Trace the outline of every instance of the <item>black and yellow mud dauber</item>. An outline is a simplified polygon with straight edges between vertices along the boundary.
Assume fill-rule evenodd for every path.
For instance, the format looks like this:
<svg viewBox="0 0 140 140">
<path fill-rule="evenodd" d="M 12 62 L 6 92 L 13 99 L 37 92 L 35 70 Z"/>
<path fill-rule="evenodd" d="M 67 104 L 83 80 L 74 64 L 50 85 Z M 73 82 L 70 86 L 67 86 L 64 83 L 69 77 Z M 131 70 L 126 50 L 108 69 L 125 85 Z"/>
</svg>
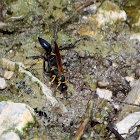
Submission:
<svg viewBox="0 0 140 140">
<path fill-rule="evenodd" d="M 61 59 L 61 58 L 58 46 L 56 42 L 54 42 L 55 47 L 54 48 L 54 52 L 52 49 L 51 45 L 44 39 L 40 37 L 38 37 L 38 40 L 40 44 L 44 49 L 45 51 L 45 55 L 41 56 L 30 56 L 26 58 L 31 58 L 35 59 L 39 58 L 43 58 L 43 65 L 44 72 L 45 72 L 49 73 L 52 79 L 52 80 L 49 86 L 51 86 L 51 85 L 54 81 L 58 84 L 57 85 L 56 89 L 61 88 L 59 89 L 63 92 L 67 92 L 68 86 L 66 84 L 66 80 L 62 64 Z M 46 60 L 48 63 L 48 70 L 46 70 Z M 38 62 L 31 65 L 32 66 L 38 63 L 42 62 L 42 61 L 38 61 Z M 25 67 L 28 68 L 28 67 L 29 66 Z"/>
</svg>

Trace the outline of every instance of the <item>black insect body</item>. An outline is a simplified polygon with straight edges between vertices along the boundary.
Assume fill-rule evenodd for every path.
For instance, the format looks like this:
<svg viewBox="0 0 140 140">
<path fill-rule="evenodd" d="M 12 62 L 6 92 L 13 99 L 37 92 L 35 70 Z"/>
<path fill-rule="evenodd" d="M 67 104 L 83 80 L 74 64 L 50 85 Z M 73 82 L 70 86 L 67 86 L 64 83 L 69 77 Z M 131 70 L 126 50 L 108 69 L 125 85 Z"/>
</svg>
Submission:
<svg viewBox="0 0 140 140">
<path fill-rule="evenodd" d="M 64 75 L 64 71 L 62 65 L 61 58 L 58 47 L 57 43 L 55 41 L 55 48 L 53 53 L 52 48 L 50 44 L 45 40 L 39 37 L 38 38 L 38 39 L 41 45 L 44 49 L 46 52 L 46 56 L 44 58 L 43 64 L 43 68 L 45 72 L 50 73 L 51 77 L 52 77 L 52 81 L 51 81 L 50 85 L 55 81 L 57 84 L 57 88 L 55 89 L 60 88 L 61 91 L 67 91 L 67 87 L 68 88 L 66 84 L 66 80 Z M 48 70 L 46 70 L 45 65 L 45 61 L 49 62 L 48 63 Z"/>
<path fill-rule="evenodd" d="M 47 54 L 50 55 L 52 51 L 51 45 L 45 40 L 39 37 L 38 38 L 39 42 L 44 49 L 45 49 Z"/>
</svg>

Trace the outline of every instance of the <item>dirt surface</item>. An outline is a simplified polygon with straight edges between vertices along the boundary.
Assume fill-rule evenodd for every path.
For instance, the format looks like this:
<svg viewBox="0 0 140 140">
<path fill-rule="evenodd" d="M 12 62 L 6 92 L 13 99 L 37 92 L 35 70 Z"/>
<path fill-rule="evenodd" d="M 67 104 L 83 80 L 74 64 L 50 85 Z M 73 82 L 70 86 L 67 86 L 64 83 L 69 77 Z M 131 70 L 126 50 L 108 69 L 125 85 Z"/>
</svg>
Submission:
<svg viewBox="0 0 140 140">
<path fill-rule="evenodd" d="M 49 139 L 53 140 L 60 139 L 73 139 L 75 136 L 78 129 L 86 118 L 90 118 L 84 130 L 84 134 L 81 139 L 102 139 L 109 138 L 110 134 L 106 128 L 111 121 L 112 128 L 117 119 L 119 112 L 112 103 L 106 100 L 99 98 L 96 92 L 97 88 L 108 90 L 112 92 L 112 101 L 117 100 L 124 101 L 132 88 L 129 81 L 125 77 L 130 76 L 137 80 L 140 76 L 138 71 L 140 66 L 140 41 L 137 39 L 130 39 L 135 32 L 137 28 L 132 26 L 128 19 L 124 21 L 117 20 L 113 25 L 109 23 L 99 28 L 95 27 L 96 23 L 92 23 L 88 22 L 88 19 L 96 14 L 103 3 L 100 1 L 94 4 L 91 3 L 87 4 L 86 1 L 74 1 L 70 0 L 64 1 L 58 0 L 57 2 L 51 1 L 38 0 L 24 1 L 19 0 L 15 1 L 6 1 L 3 5 L 3 10 L 0 3 L 0 19 L 2 19 L 0 23 L 0 38 L 1 57 L 17 62 L 21 62 L 26 65 L 35 63 L 38 60 L 26 59 L 27 56 L 35 56 L 44 55 L 45 51 L 41 47 L 38 41 L 37 37 L 41 37 L 47 40 L 51 44 L 54 50 L 53 42 L 54 38 L 54 27 L 58 25 L 57 37 L 57 42 L 62 50 L 60 50 L 63 65 L 66 76 L 68 88 L 68 94 L 62 93 L 60 89 L 55 90 L 57 86 L 54 82 L 50 88 L 53 92 L 53 94 L 57 100 L 63 103 L 68 112 L 62 113 L 58 110 L 53 108 L 49 101 L 48 103 L 45 96 L 43 94 L 37 84 L 32 82 L 31 79 L 23 75 L 15 73 L 13 79 L 7 80 L 8 86 L 5 90 L 1 90 L 0 96 L 0 100 L 11 100 L 28 104 L 35 109 L 36 115 L 36 122 L 35 126 L 30 126 L 20 139 Z M 31 73 L 48 86 L 51 80 L 50 75 L 44 72 L 43 73 L 42 63 L 28 69 Z M 127 8 L 128 5 L 123 1 L 115 3 L 121 8 Z M 74 43 L 77 39 L 82 39 L 71 48 L 69 48 L 71 43 Z M 5 69 L 0 67 L 0 76 L 3 77 Z M 85 7 L 79 11 L 77 10 L 79 5 L 84 5 Z M 83 28 L 88 29 L 90 25 L 91 29 L 83 33 Z M 92 109 L 88 106 L 92 100 L 93 104 L 93 108 Z M 89 32 L 92 31 L 96 32 L 93 37 Z M 96 4 L 96 8 L 90 7 Z M 92 110 L 92 115 L 88 112 Z M 113 3 L 116 1 L 110 1 Z"/>
</svg>

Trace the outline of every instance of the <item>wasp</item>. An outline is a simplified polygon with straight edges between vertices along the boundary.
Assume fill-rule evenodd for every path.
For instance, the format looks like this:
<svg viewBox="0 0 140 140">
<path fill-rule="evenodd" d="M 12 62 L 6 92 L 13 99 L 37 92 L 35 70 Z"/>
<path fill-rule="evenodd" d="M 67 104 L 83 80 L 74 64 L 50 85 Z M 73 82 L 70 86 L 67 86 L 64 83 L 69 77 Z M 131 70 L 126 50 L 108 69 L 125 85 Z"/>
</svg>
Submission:
<svg viewBox="0 0 140 140">
<path fill-rule="evenodd" d="M 45 51 L 45 54 L 40 56 L 30 56 L 25 58 L 34 58 L 32 59 L 42 58 L 43 60 L 43 67 L 44 72 L 50 73 L 52 80 L 49 86 L 51 86 L 51 84 L 55 81 L 57 84 L 56 90 L 58 88 L 60 88 L 61 91 L 67 91 L 68 87 L 66 84 L 66 80 L 62 64 L 61 59 L 61 58 L 58 46 L 55 40 L 54 45 L 54 50 L 53 50 L 51 45 L 44 39 L 40 37 L 38 37 L 38 40 L 40 44 Z M 85 38 L 82 38 L 77 40 L 73 43 L 72 43 L 67 46 L 60 46 L 60 49 L 67 49 L 75 47 L 75 44 L 81 40 Z M 38 61 L 38 62 L 24 68 L 26 69 L 39 63 L 42 62 L 42 60 L 40 61 Z M 48 63 L 48 70 L 46 70 L 46 60 Z"/>
<path fill-rule="evenodd" d="M 54 48 L 54 52 L 52 49 L 51 45 L 44 39 L 40 37 L 38 37 L 39 42 L 40 44 L 44 49 L 46 53 L 45 52 L 45 57 L 43 57 L 44 59 L 43 64 L 43 68 L 45 72 L 50 73 L 52 80 L 49 86 L 51 86 L 51 84 L 55 81 L 57 84 L 56 90 L 58 88 L 60 88 L 61 91 L 67 91 L 68 87 L 66 84 L 66 80 L 65 75 L 63 68 L 63 67 L 60 54 L 58 46 L 55 40 L 54 45 L 55 45 Z M 46 60 L 48 63 L 48 70 L 46 70 L 46 62 L 45 64 Z"/>
</svg>

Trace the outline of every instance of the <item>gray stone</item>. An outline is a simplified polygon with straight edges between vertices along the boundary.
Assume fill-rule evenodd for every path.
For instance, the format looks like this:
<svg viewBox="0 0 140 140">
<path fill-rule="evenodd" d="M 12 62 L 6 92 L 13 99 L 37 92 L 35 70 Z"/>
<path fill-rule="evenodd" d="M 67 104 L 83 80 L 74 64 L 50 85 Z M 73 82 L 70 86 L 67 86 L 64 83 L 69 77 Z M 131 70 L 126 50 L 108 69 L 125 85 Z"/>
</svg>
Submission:
<svg viewBox="0 0 140 140">
<path fill-rule="evenodd" d="M 20 137 L 15 133 L 11 131 L 12 132 L 4 133 L 0 138 L 0 140 L 20 140 Z"/>
<path fill-rule="evenodd" d="M 34 110 L 27 105 L 22 103 L 15 103 L 8 101 L 3 101 L 1 102 L 0 103 L 0 136 L 3 137 L 1 136 L 7 137 L 11 135 L 13 135 L 13 133 L 11 134 L 7 134 L 12 132 L 10 131 L 13 130 L 18 130 L 18 132 L 23 133 L 23 128 L 26 128 L 28 124 L 29 123 L 33 123 L 35 122 L 34 118 L 35 114 L 34 115 Z M 6 131 L 6 135 L 5 133 Z M 9 131 L 11 132 L 8 132 Z"/>
<path fill-rule="evenodd" d="M 130 114 L 121 121 L 116 124 L 117 129 L 120 134 L 125 134 L 129 133 L 129 129 L 132 129 L 133 126 L 133 130 L 130 131 L 131 134 L 135 132 L 137 129 L 136 125 L 137 126 L 140 125 L 140 112 L 136 112 L 131 114 Z M 127 135 L 121 135 L 125 138 Z"/>
<path fill-rule="evenodd" d="M 92 15 L 90 18 L 91 21 L 95 21 L 97 22 L 97 26 L 99 27 L 103 26 L 108 23 L 108 24 L 112 24 L 116 22 L 118 20 L 125 21 L 127 17 L 125 11 L 120 9 L 115 3 L 111 2 L 108 0 L 104 2 L 98 11 L 96 15 Z"/>
<path fill-rule="evenodd" d="M 96 94 L 101 98 L 106 99 L 104 100 L 109 100 L 110 102 L 112 95 L 112 91 L 111 91 L 104 89 L 97 88 L 96 90 Z"/>
<path fill-rule="evenodd" d="M 132 89 L 128 94 L 125 100 L 124 101 L 131 104 L 135 104 L 139 105 L 140 99 L 140 79 L 136 80 L 135 80 L 133 84 Z M 125 104 L 121 104 L 120 106 L 120 110 L 121 110 L 119 114 L 118 121 L 122 120 L 124 117 L 131 113 L 132 113 L 133 109 L 134 110 L 140 111 L 140 108 L 136 106 L 131 105 L 131 106 L 126 104 L 125 106 Z"/>
<path fill-rule="evenodd" d="M 88 26 L 85 26 L 81 28 L 78 32 L 82 35 L 87 35 L 93 37 L 96 35 L 97 31 L 96 29 L 99 28 L 104 28 L 104 26 L 113 24 L 117 22 L 118 21 L 125 21 L 127 18 L 126 12 L 125 11 L 120 9 L 116 4 L 108 0 L 107 0 L 105 1 L 104 1 L 100 8 L 98 10 L 96 14 L 90 14 L 92 15 L 88 17 Z M 86 19 L 85 16 L 84 18 Z"/>
<path fill-rule="evenodd" d="M 136 40 L 140 41 L 140 33 L 133 33 L 134 34 L 131 34 L 130 38 L 131 40 L 134 39 L 138 39 Z"/>
</svg>

